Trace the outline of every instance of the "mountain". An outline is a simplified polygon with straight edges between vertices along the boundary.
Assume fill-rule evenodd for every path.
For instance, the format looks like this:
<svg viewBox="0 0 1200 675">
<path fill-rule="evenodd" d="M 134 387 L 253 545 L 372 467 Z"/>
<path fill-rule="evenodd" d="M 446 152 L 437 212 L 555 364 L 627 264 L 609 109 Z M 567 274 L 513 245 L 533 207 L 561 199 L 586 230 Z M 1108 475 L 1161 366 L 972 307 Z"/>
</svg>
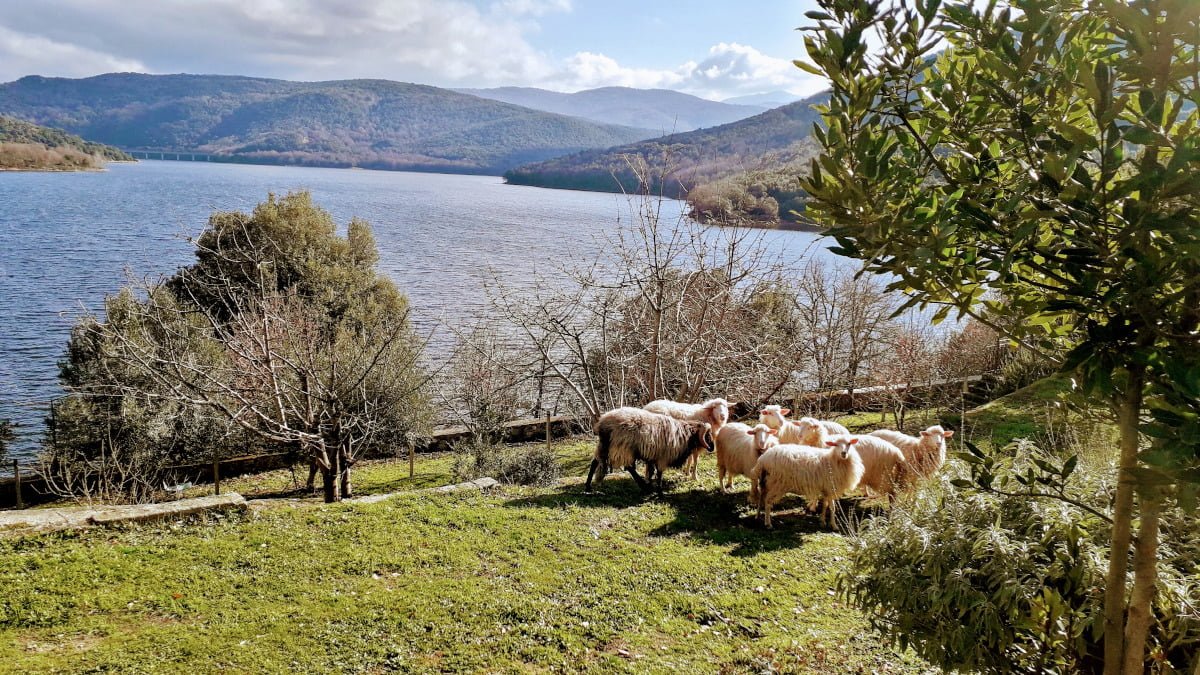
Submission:
<svg viewBox="0 0 1200 675">
<path fill-rule="evenodd" d="M 625 87 L 607 87 L 571 93 L 564 93 L 535 88 L 519 87 L 504 87 L 491 89 L 458 89 L 457 91 L 539 110 L 578 117 L 603 123 L 623 125 L 657 130 L 661 133 L 680 132 L 725 124 L 763 112 L 767 107 L 752 105 L 736 105 L 708 100 L 675 91 L 662 89 L 640 89 Z"/>
<path fill-rule="evenodd" d="M 719 222 L 734 218 L 770 223 L 791 219 L 790 211 L 802 210 L 804 196 L 797 185 L 796 176 L 806 169 L 808 161 L 817 154 L 817 143 L 810 135 L 814 123 L 821 118 L 812 106 L 829 100 L 826 92 L 730 124 L 668 136 L 604 150 L 590 150 L 506 171 L 505 178 L 511 184 L 600 191 L 648 192 L 689 199 L 696 217 Z"/>
<path fill-rule="evenodd" d="M 515 166 L 583 150 L 624 144 L 658 135 L 654 131 L 592 122 L 485 99 L 435 87 L 381 80 L 298 82 L 249 77 L 202 75 L 152 75 L 121 73 L 79 79 L 27 77 L 0 86 L 0 111 L 132 150 L 159 150 L 210 153 L 216 160 L 232 161 L 499 174 Z"/>
<path fill-rule="evenodd" d="M 725 104 L 730 104 L 756 106 L 760 106 L 764 108 L 773 108 L 783 106 L 798 100 L 801 98 L 782 90 L 757 94 L 734 97 L 722 100 Z"/>
<path fill-rule="evenodd" d="M 37 125 L 15 118 L 0 115 L 0 169 L 45 170 L 76 170 L 100 168 L 106 160 L 123 161 L 134 160 L 131 156 L 114 147 L 86 141 L 79 137 L 60 130 Z"/>
</svg>

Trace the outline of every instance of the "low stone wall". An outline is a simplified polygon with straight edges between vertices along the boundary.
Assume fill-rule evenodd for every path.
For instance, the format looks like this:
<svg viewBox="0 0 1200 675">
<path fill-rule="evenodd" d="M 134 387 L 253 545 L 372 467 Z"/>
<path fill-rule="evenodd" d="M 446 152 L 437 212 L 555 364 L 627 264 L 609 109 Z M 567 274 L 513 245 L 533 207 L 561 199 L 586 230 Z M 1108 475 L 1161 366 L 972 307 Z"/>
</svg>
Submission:
<svg viewBox="0 0 1200 675">
<path fill-rule="evenodd" d="M 228 493 L 220 496 L 216 495 L 151 504 L 51 508 L 0 512 L 0 534 L 16 534 L 73 529 L 95 526 L 113 526 L 128 523 L 155 521 L 217 511 L 242 510 L 246 509 L 246 501 L 240 494 Z"/>
<path fill-rule="evenodd" d="M 563 438 L 585 430 L 573 416 L 555 416 L 550 418 L 524 419 L 504 424 L 503 440 L 509 444 L 545 440 L 548 425 L 551 438 Z M 294 456 L 290 453 L 272 453 L 225 458 L 220 461 L 220 477 L 224 479 L 289 467 Z M 417 453 L 453 451 L 454 445 L 469 438 L 471 434 L 466 427 L 451 427 L 435 430 L 429 437 L 419 440 L 416 449 Z M 171 480 L 177 483 L 210 484 L 213 480 L 213 467 L 211 462 L 169 467 L 168 474 Z M 53 501 L 56 497 L 50 494 L 45 481 L 41 476 L 31 471 L 27 474 L 23 471 L 21 485 L 22 503 L 27 506 Z M 17 505 L 15 479 L 11 478 L 0 478 L 0 508 L 10 508 Z M 395 456 L 403 456 L 404 451 L 400 450 Z M 378 458 L 384 455 L 365 458 Z"/>
</svg>

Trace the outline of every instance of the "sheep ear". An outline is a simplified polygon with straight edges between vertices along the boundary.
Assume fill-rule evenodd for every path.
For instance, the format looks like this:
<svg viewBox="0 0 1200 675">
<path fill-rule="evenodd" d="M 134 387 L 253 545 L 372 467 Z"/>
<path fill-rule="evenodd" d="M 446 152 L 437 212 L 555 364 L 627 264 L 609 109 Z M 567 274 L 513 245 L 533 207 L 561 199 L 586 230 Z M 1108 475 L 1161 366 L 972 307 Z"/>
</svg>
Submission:
<svg viewBox="0 0 1200 675">
<path fill-rule="evenodd" d="M 774 436 L 778 436 L 779 432 L 779 429 L 769 429 L 767 433 L 770 435 Z"/>
<path fill-rule="evenodd" d="M 825 444 L 830 447 L 836 447 L 838 442 L 834 441 L 830 441 L 826 440 Z"/>
<path fill-rule="evenodd" d="M 955 432 L 951 430 L 952 431 L 944 431 L 942 435 L 943 435 L 944 438 L 951 438 L 954 434 Z"/>
<path fill-rule="evenodd" d="M 850 445 L 858 444 L 859 440 L 858 438 L 852 438 L 848 441 Z"/>
<path fill-rule="evenodd" d="M 753 436 L 756 434 L 756 431 L 752 429 L 746 432 L 748 435 Z"/>
<path fill-rule="evenodd" d="M 920 432 L 921 436 L 928 436 L 929 434 L 930 433 L 926 430 Z"/>
<path fill-rule="evenodd" d="M 791 414 L 791 409 L 785 408 L 781 408 L 780 413 L 785 416 Z"/>
</svg>

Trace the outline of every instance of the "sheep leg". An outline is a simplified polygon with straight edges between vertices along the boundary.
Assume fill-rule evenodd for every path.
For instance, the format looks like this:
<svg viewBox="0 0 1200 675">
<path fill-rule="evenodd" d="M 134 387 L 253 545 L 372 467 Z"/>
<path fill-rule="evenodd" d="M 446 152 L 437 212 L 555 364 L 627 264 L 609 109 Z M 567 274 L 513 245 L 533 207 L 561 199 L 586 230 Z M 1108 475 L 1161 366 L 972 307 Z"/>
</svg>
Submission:
<svg viewBox="0 0 1200 675">
<path fill-rule="evenodd" d="M 585 485 L 585 492 L 591 492 L 592 488 L 592 480 L 597 468 L 600 464 L 600 460 L 595 458 L 594 458 L 591 463 Z M 600 477 L 601 482 L 603 479 L 603 472 Z"/>
<path fill-rule="evenodd" d="M 641 490 L 645 493 L 649 493 L 652 489 L 649 483 L 645 482 L 637 472 L 634 465 L 631 465 L 626 468 Z"/>
<path fill-rule="evenodd" d="M 760 511 L 762 511 L 764 515 L 764 524 L 767 529 L 773 529 L 772 520 L 772 512 L 773 502 L 764 496 L 761 503 Z"/>
</svg>

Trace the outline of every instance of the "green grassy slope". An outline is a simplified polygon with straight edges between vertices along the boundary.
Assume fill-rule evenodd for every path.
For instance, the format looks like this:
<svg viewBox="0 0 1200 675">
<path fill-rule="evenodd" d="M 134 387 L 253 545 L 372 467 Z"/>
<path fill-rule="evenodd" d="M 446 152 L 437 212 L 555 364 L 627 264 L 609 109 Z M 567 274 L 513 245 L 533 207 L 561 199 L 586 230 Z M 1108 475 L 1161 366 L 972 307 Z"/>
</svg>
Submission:
<svg viewBox="0 0 1200 675">
<path fill-rule="evenodd" d="M 57 126 L 93 139 L 131 149 L 206 152 L 237 161 L 497 173 L 514 166 L 591 148 L 619 145 L 656 135 L 651 131 L 604 124 L 539 111 L 428 86 L 380 80 L 298 82 L 242 77 L 199 75 L 145 75 L 125 73 L 79 79 L 27 77 L 0 86 L 0 110 L 40 123 Z"/>
<path fill-rule="evenodd" d="M 862 615 L 833 598 L 834 579 L 848 546 L 841 535 L 815 531 L 813 518 L 786 513 L 769 533 L 749 519 L 743 491 L 726 497 L 713 493 L 712 459 L 707 457 L 700 485 L 680 480 L 663 500 L 644 499 L 627 478 L 611 476 L 598 495 L 582 495 L 578 477 L 557 488 L 508 488 L 491 495 L 407 495 L 374 505 L 310 504 L 200 522 L 0 541 L 0 663 L 17 671 L 264 672 L 647 672 L 915 672 L 929 669 L 910 655 L 883 648 Z M 558 446 L 572 474 L 582 468 L 592 444 L 584 439 Z"/>
</svg>

